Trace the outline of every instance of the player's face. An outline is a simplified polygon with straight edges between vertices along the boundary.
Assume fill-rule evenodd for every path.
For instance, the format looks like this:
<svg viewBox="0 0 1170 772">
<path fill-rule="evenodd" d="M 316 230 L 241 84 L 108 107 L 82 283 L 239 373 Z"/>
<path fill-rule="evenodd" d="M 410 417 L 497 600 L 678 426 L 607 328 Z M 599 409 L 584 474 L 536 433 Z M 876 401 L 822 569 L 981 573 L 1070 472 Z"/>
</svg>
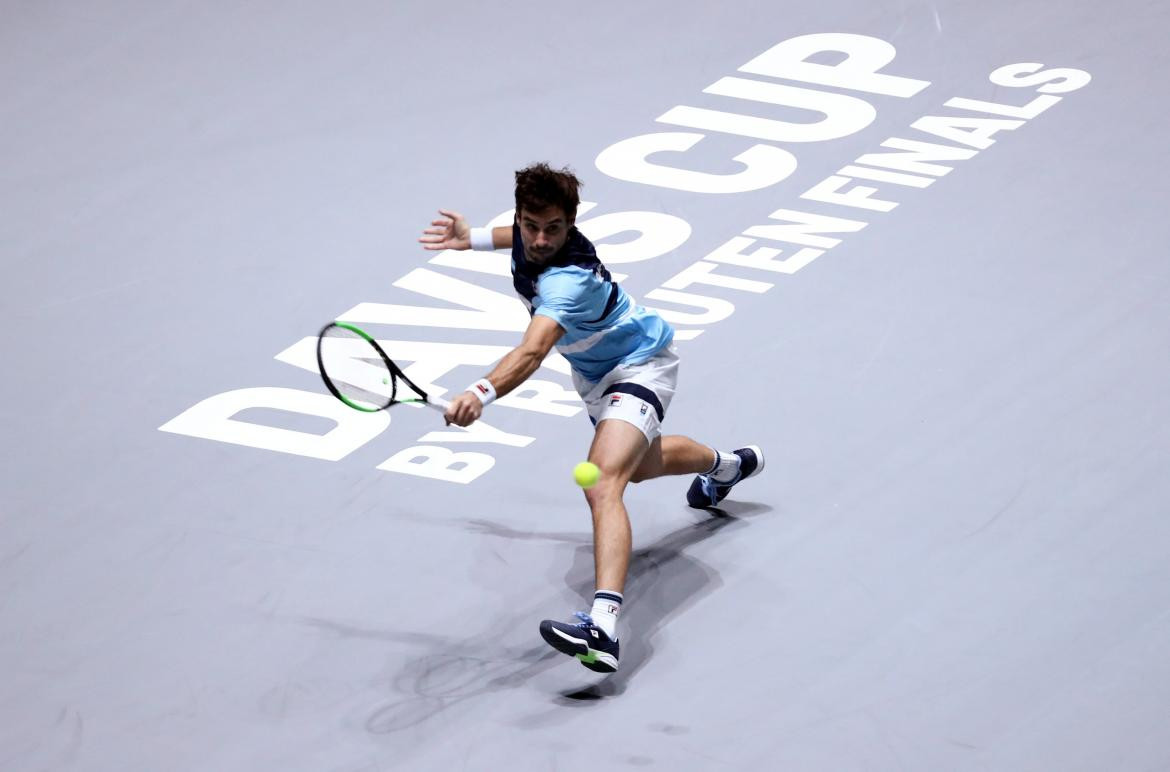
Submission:
<svg viewBox="0 0 1170 772">
<path fill-rule="evenodd" d="M 544 263 L 564 246 L 572 223 L 561 208 L 557 206 L 550 206 L 541 210 L 521 210 L 518 214 L 518 219 L 522 241 L 527 259 L 538 264 Z"/>
</svg>

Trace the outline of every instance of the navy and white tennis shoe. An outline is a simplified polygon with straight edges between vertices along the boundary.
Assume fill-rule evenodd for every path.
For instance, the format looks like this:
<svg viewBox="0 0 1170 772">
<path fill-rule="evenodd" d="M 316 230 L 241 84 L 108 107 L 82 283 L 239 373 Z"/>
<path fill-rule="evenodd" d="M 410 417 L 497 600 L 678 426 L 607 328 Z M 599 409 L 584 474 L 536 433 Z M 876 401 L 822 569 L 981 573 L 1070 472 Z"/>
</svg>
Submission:
<svg viewBox="0 0 1170 772">
<path fill-rule="evenodd" d="M 618 669 L 619 653 L 619 644 L 617 640 L 611 639 L 607 633 L 595 624 L 591 616 L 583 612 L 575 612 L 576 617 L 580 620 L 577 624 L 564 623 L 551 620 L 543 620 L 540 625 L 540 634 L 548 644 L 558 651 L 577 658 L 586 667 L 597 672 L 612 673 Z"/>
<path fill-rule="evenodd" d="M 687 492 L 687 503 L 694 508 L 707 508 L 716 506 L 725 498 L 736 484 L 760 473 L 764 467 L 764 456 L 760 447 L 752 445 L 732 451 L 740 460 L 738 472 L 730 482 L 723 483 L 715 481 L 708 475 L 699 475 L 694 478 Z"/>
</svg>

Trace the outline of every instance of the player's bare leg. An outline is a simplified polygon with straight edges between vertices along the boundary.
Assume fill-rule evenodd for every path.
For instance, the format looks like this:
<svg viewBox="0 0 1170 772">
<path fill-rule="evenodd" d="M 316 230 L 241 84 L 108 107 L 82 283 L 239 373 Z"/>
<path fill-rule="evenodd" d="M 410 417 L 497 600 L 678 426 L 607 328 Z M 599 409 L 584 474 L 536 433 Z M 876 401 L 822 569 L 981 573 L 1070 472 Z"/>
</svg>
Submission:
<svg viewBox="0 0 1170 772">
<path fill-rule="evenodd" d="M 650 447 L 629 481 L 635 483 L 664 476 L 686 474 L 697 474 L 687 493 L 688 504 L 696 509 L 717 506 L 728 494 L 733 486 L 745 479 L 759 474 L 764 469 L 764 454 L 758 446 L 748 446 L 729 452 L 721 452 L 681 435 L 670 435 L 658 438 Z"/>
<path fill-rule="evenodd" d="M 712 448 L 683 435 L 659 436 L 650 446 L 631 478 L 631 482 L 640 482 L 663 476 L 707 473 L 715 463 L 717 454 Z"/>
<path fill-rule="evenodd" d="M 594 532 L 594 551 L 597 588 L 623 592 L 631 548 L 631 530 L 628 514 L 623 501 L 624 491 L 647 451 L 648 445 L 645 435 L 636 427 L 622 420 L 602 420 L 597 426 L 588 459 L 599 467 L 601 473 L 597 484 L 585 491 L 586 498 L 591 508 Z"/>
<path fill-rule="evenodd" d="M 578 613 L 579 624 L 571 625 L 549 620 L 542 621 L 540 631 L 544 640 L 561 652 L 577 657 L 586 667 L 599 672 L 612 672 L 617 669 L 619 649 L 616 628 L 631 552 L 631 531 L 629 519 L 622 497 L 632 475 L 640 464 L 649 446 L 646 437 L 638 427 L 620 419 L 609 419 L 598 422 L 588 459 L 600 468 L 599 482 L 585 492 L 593 517 L 596 590 L 590 614 Z"/>
</svg>

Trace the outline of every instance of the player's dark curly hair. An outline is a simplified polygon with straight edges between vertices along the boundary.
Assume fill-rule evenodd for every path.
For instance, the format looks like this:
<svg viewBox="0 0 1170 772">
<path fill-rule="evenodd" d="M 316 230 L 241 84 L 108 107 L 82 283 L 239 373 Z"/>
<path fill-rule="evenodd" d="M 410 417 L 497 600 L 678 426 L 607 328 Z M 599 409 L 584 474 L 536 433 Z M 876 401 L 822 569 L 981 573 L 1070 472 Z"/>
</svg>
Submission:
<svg viewBox="0 0 1170 772">
<path fill-rule="evenodd" d="M 570 221 L 575 219 L 579 202 L 579 189 L 583 183 L 567 168 L 557 170 L 550 167 L 547 163 L 541 162 L 515 172 L 515 201 L 517 214 L 522 210 L 535 211 L 543 210 L 551 205 L 561 207 Z"/>
</svg>

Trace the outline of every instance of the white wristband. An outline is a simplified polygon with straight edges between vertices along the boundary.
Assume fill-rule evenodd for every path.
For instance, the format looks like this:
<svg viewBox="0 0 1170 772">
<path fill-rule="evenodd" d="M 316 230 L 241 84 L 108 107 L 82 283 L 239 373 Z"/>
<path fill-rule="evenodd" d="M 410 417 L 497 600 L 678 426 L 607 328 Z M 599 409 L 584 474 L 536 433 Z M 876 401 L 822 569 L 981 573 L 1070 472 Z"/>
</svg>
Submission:
<svg viewBox="0 0 1170 772">
<path fill-rule="evenodd" d="M 470 385 L 467 390 L 474 394 L 481 402 L 485 406 L 496 400 L 497 396 L 495 389 L 487 378 L 483 378 Z"/>
<path fill-rule="evenodd" d="M 470 244 L 472 250 L 481 251 L 494 251 L 495 248 L 493 243 L 492 228 L 484 227 L 480 228 L 472 228 L 470 232 Z"/>
</svg>

